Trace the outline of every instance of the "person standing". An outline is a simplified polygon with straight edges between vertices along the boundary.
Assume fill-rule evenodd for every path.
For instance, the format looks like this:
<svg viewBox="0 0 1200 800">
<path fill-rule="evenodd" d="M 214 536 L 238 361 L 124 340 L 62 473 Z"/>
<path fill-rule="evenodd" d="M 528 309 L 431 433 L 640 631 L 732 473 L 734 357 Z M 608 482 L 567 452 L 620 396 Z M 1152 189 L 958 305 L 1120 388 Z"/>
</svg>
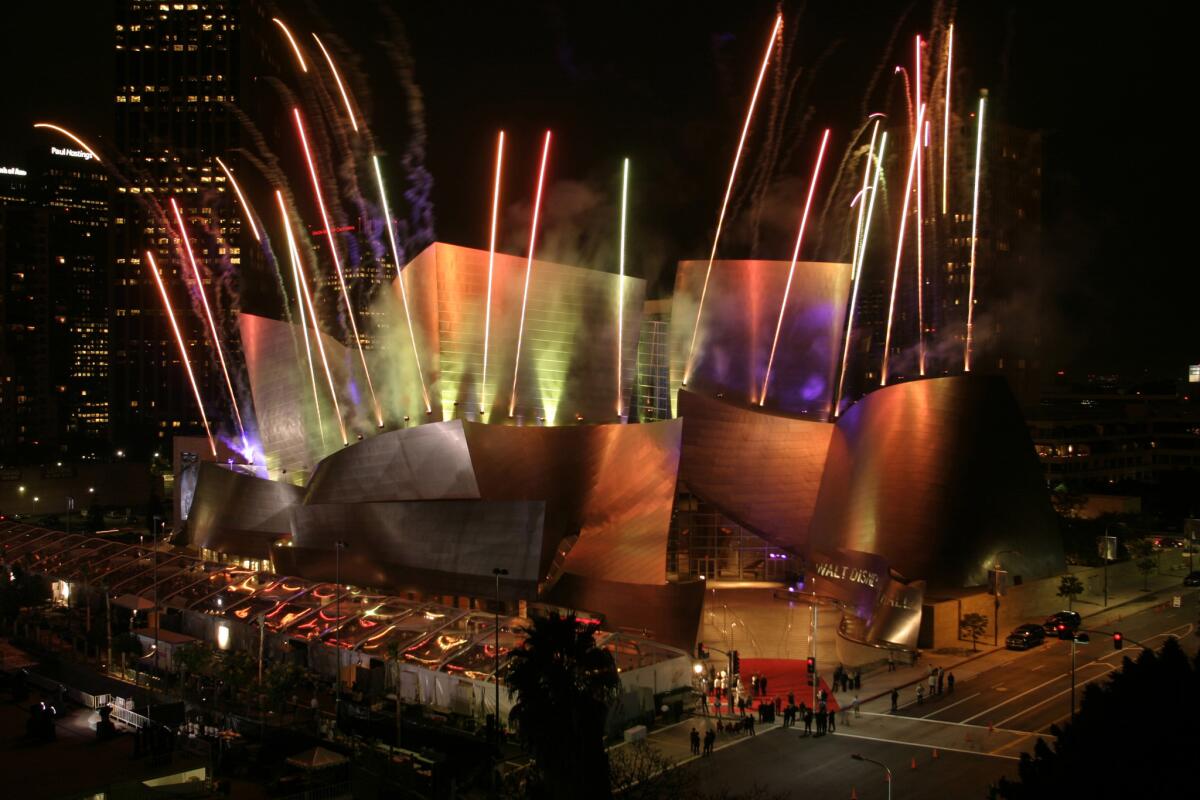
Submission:
<svg viewBox="0 0 1200 800">
<path fill-rule="evenodd" d="M 704 749 L 703 756 L 710 756 L 712 753 L 716 735 L 714 730 L 710 728 L 706 732 L 704 738 Z"/>
<path fill-rule="evenodd" d="M 896 668 L 894 654 L 890 649 L 888 652 L 888 672 L 894 672 Z"/>
<path fill-rule="evenodd" d="M 700 692 L 700 704 L 703 716 L 708 716 L 708 698 L 706 692 Z"/>
<path fill-rule="evenodd" d="M 861 690 L 861 669 L 856 669 L 853 680 L 853 688 L 856 692 Z"/>
<path fill-rule="evenodd" d="M 891 697 L 891 711 L 893 714 L 897 713 L 898 709 L 899 692 L 897 688 L 894 687 L 891 692 L 890 699 Z"/>
<path fill-rule="evenodd" d="M 861 717 L 860 701 L 858 696 L 856 693 L 853 697 L 851 706 L 852 706 L 854 717 L 857 718 Z"/>
<path fill-rule="evenodd" d="M 955 685 L 955 678 L 952 672 L 947 675 L 947 689 L 949 693 L 953 693 Z"/>
<path fill-rule="evenodd" d="M 918 684 L 916 688 L 916 693 L 917 701 L 918 705 L 923 705 L 924 697 L 924 684 Z"/>
<path fill-rule="evenodd" d="M 937 681 L 936 668 L 933 668 L 928 679 L 928 694 L 931 700 L 935 693 Z"/>
<path fill-rule="evenodd" d="M 751 674 L 750 681 L 751 695 L 756 697 L 758 690 L 758 685 L 759 679 L 757 674 Z"/>
<path fill-rule="evenodd" d="M 795 695 L 793 691 L 789 691 L 787 697 L 787 701 L 789 706 L 795 706 Z"/>
<path fill-rule="evenodd" d="M 813 714 L 811 710 L 803 708 L 804 735 L 807 737 L 812 735 Z"/>
<path fill-rule="evenodd" d="M 760 677 L 760 687 L 762 696 L 765 697 L 767 696 L 767 678 L 765 675 Z"/>
<path fill-rule="evenodd" d="M 714 697 L 713 701 L 715 713 L 718 719 L 721 715 L 722 700 L 719 692 L 719 690 Z"/>
<path fill-rule="evenodd" d="M 692 755 L 700 755 L 700 735 L 697 729 L 693 727 L 690 732 L 690 742 Z"/>
<path fill-rule="evenodd" d="M 745 725 L 748 732 L 750 736 L 755 736 L 755 723 L 753 715 L 747 717 Z"/>
<path fill-rule="evenodd" d="M 938 669 L 937 686 L 937 693 L 939 696 L 943 694 L 945 673 L 944 669 L 940 668 Z"/>
</svg>

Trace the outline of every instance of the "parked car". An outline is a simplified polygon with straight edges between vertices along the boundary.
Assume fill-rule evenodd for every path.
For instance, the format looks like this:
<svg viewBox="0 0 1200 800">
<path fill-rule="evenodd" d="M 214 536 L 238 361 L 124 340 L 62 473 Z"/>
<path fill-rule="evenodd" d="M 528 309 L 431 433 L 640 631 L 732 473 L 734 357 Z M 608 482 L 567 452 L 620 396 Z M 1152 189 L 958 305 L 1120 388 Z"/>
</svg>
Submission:
<svg viewBox="0 0 1200 800">
<path fill-rule="evenodd" d="M 1200 586 L 1200 571 L 1192 571 L 1185 577 L 1183 582 L 1185 586 Z"/>
<path fill-rule="evenodd" d="M 1082 622 L 1081 616 L 1077 612 L 1069 611 L 1060 611 L 1047 618 L 1043 625 L 1046 635 L 1055 635 L 1063 639 L 1069 639 L 1074 632 L 1078 630 Z"/>
<path fill-rule="evenodd" d="M 1040 645 L 1045 641 L 1046 633 L 1043 625 L 1033 624 L 1024 624 L 1014 629 L 1006 638 L 1006 645 L 1007 649 L 1023 650 Z"/>
</svg>

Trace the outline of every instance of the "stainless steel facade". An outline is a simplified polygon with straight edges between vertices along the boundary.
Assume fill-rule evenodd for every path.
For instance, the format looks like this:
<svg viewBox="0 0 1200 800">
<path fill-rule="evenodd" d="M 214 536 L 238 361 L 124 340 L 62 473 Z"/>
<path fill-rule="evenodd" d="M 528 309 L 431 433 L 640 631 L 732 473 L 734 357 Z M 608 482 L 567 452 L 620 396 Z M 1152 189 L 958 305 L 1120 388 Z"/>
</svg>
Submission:
<svg viewBox="0 0 1200 800">
<path fill-rule="evenodd" d="M 1013 575 L 1028 579 L 1049 577 L 1063 570 L 1065 562 L 1060 535 L 1031 440 L 1011 391 L 1002 377 L 966 375 L 894 384 L 864 397 L 840 417 L 833 436 L 811 528 L 811 547 L 825 551 L 841 548 L 877 553 L 905 577 L 926 579 L 933 587 L 983 586 L 987 570 L 1001 553 L 1004 567 Z"/>
<path fill-rule="evenodd" d="M 787 281 L 790 261 L 733 260 L 713 262 L 695 343 L 692 372 L 688 386 L 700 392 L 719 392 L 742 403 L 758 405 Z M 799 261 L 795 269 L 763 408 L 825 420 L 831 412 L 850 285 L 850 264 Z M 677 269 L 670 324 L 672 390 L 677 389 L 683 382 L 708 261 L 681 261 Z"/>
</svg>

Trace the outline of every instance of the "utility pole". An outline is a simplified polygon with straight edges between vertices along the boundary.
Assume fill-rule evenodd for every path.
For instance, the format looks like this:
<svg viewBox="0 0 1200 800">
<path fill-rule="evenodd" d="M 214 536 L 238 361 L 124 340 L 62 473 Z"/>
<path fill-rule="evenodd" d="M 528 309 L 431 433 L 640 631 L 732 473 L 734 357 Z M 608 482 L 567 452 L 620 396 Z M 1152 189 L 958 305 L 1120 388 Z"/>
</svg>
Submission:
<svg viewBox="0 0 1200 800">
<path fill-rule="evenodd" d="M 158 553 L 157 544 L 158 540 L 159 518 L 155 515 L 152 519 L 153 529 L 153 572 L 154 626 L 155 645 L 154 652 L 154 667 L 156 678 L 159 668 L 159 652 L 160 648 L 159 633 L 159 604 L 158 581 Z"/>
<path fill-rule="evenodd" d="M 335 689 L 335 725 L 340 724 L 340 692 L 342 676 L 341 662 L 342 654 L 340 635 L 342 624 L 340 612 L 340 605 L 342 590 L 340 579 L 340 552 L 347 547 L 346 541 L 338 540 L 335 544 L 335 579 L 336 583 L 335 606 L 336 627 L 335 633 L 336 666 Z"/>
</svg>

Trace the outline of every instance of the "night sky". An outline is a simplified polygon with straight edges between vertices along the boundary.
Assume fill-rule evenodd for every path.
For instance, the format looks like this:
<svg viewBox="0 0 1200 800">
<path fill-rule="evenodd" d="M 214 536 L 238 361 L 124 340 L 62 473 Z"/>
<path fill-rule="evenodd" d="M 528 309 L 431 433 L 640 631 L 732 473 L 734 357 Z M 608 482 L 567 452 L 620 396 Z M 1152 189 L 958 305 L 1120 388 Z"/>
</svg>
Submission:
<svg viewBox="0 0 1200 800">
<path fill-rule="evenodd" d="M 582 259 L 602 256 L 594 241 L 608 234 L 609 221 L 592 229 L 582 221 L 609 214 L 621 157 L 631 156 L 634 166 L 631 269 L 666 287 L 674 260 L 706 256 L 744 106 L 775 6 L 771 3 L 450 2 L 392 4 L 407 32 L 423 97 L 439 239 L 474 246 L 486 245 L 488 187 L 496 129 L 505 127 L 512 147 L 506 200 L 517 215 L 531 190 L 539 136 L 549 126 L 556 136 L 550 176 L 561 204 L 559 247 L 577 248 Z M 1143 3 L 1117 14 L 1107 3 L 967 3 L 957 14 L 956 39 L 971 86 L 989 88 L 999 120 L 1045 131 L 1045 253 L 1031 293 L 1042 297 L 1047 367 L 1177 377 L 1200 356 L 1192 318 L 1200 279 L 1183 246 L 1196 227 L 1183 221 L 1195 202 L 1185 193 L 1194 184 L 1185 78 L 1194 75 L 1184 23 L 1163 4 Z M 0 71 L 6 110 L 0 121 L 0 164 L 19 163 L 35 141 L 28 128 L 38 118 L 54 119 L 104 142 L 111 133 L 112 57 L 111 3 L 79 0 L 68 3 L 20 3 L 6 8 Z M 930 3 L 784 3 L 789 27 L 799 25 L 798 60 L 809 67 L 820 61 L 802 98 L 812 112 L 806 139 L 797 144 L 796 172 L 804 171 L 821 127 L 829 126 L 842 146 L 858 123 L 865 87 L 875 67 L 905 60 L 912 35 L 929 28 Z M 370 83 L 372 123 L 384 143 L 403 109 L 384 60 L 369 57 L 380 28 L 379 3 L 282 3 L 283 15 L 336 35 L 363 56 Z M 883 53 L 892 30 L 898 31 L 895 53 Z"/>
</svg>

